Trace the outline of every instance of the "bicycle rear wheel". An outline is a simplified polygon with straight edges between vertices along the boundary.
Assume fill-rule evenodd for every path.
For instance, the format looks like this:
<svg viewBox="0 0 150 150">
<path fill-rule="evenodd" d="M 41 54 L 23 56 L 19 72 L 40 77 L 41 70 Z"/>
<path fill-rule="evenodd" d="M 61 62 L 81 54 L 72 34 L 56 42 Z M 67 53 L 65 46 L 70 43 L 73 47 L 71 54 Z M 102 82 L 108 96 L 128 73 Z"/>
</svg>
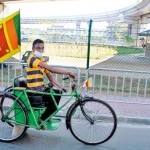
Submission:
<svg viewBox="0 0 150 150">
<path fill-rule="evenodd" d="M 10 142 L 16 140 L 21 137 L 24 133 L 26 129 L 26 127 L 24 125 L 27 124 L 27 115 L 25 109 L 23 105 L 20 101 L 17 101 L 15 104 L 14 101 L 16 98 L 14 96 L 5 94 L 5 97 L 4 95 L 0 95 L 0 141 L 6 142 Z M 20 124 L 24 124 L 22 125 Z"/>
<path fill-rule="evenodd" d="M 86 144 L 93 145 L 100 144 L 105 142 L 111 138 L 115 132 L 117 125 L 117 120 L 116 115 L 112 107 L 105 102 L 101 100 L 90 98 L 88 99 L 83 101 L 81 104 L 77 103 L 73 108 L 70 113 L 69 120 L 70 125 L 70 130 L 73 136 L 78 140 Z"/>
</svg>

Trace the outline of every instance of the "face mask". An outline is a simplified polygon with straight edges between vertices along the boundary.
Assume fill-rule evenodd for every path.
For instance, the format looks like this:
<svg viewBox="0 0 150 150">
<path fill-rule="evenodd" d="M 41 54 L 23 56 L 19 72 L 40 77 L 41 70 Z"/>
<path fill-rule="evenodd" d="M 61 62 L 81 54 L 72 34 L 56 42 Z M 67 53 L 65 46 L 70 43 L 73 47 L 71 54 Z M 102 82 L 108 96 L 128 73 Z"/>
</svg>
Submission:
<svg viewBox="0 0 150 150">
<path fill-rule="evenodd" d="M 44 54 L 40 52 L 35 50 L 34 53 L 36 56 L 36 57 L 41 58 L 43 55 Z"/>
</svg>

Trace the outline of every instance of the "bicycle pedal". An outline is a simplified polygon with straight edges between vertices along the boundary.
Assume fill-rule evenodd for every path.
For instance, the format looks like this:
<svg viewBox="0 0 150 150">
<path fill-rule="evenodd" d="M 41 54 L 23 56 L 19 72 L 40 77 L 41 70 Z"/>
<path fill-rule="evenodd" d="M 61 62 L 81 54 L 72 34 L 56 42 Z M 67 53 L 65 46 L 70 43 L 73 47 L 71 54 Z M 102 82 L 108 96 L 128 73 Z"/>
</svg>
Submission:
<svg viewBox="0 0 150 150">
<path fill-rule="evenodd" d="M 47 131 L 48 130 L 56 130 L 59 126 L 61 122 L 61 119 L 59 119 L 53 118 L 51 121 L 46 124 Z"/>
</svg>

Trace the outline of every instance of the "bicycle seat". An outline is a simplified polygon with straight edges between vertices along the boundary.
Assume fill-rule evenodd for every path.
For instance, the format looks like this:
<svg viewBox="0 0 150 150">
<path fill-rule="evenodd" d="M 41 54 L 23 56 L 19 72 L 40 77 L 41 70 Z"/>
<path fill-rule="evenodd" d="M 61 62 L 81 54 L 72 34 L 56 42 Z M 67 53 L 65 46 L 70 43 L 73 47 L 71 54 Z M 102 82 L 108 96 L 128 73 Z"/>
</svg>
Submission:
<svg viewBox="0 0 150 150">
<path fill-rule="evenodd" d="M 14 79 L 14 87 L 25 87 L 26 88 L 27 87 L 26 78 L 22 76 L 20 76 Z"/>
</svg>

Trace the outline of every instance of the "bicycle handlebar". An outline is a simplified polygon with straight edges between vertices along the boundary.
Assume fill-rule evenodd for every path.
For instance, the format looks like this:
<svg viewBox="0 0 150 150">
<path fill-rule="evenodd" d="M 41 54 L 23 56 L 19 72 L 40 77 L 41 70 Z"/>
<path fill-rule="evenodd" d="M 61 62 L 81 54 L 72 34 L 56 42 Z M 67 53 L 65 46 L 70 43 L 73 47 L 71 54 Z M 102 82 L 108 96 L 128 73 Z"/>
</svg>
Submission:
<svg viewBox="0 0 150 150">
<path fill-rule="evenodd" d="M 68 80 L 72 79 L 72 82 L 77 83 L 78 80 L 76 79 L 71 78 L 73 77 L 68 76 L 62 79 L 65 80 L 70 79 Z"/>
<path fill-rule="evenodd" d="M 70 79 L 70 77 L 68 76 L 62 79 L 65 80 Z"/>
<path fill-rule="evenodd" d="M 78 80 L 70 78 L 72 77 L 68 76 L 62 79 L 64 80 L 68 80 L 72 79 L 71 82 L 72 80 L 72 86 L 71 84 L 72 92 L 76 87 L 76 85 Z M 54 85 L 52 82 L 50 82 L 46 84 L 48 87 L 52 88 Z M 67 92 L 68 91 L 64 88 L 60 90 L 63 92 Z M 55 86 L 56 86 L 56 85 L 55 84 Z M 57 86 L 57 88 L 58 88 L 58 87 Z"/>
<path fill-rule="evenodd" d="M 77 81 L 79 80 L 75 79 L 72 78 L 72 86 L 71 87 L 73 92 L 76 87 L 77 83 Z M 69 79 L 69 81 L 71 77 L 69 76 L 66 77 L 62 79 L 65 80 Z"/>
</svg>

